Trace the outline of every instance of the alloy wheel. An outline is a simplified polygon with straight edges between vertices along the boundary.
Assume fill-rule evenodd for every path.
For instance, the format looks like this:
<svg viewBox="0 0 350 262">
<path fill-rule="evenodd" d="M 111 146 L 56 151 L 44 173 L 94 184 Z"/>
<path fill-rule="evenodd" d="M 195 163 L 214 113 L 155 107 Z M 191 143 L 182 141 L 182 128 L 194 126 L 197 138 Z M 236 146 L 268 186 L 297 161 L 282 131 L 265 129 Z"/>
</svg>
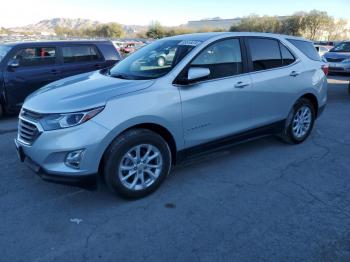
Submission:
<svg viewBox="0 0 350 262">
<path fill-rule="evenodd" d="M 293 120 L 293 124 L 292 128 L 293 134 L 297 139 L 300 139 L 304 137 L 309 131 L 311 127 L 312 121 L 312 114 L 311 110 L 308 106 L 304 106 L 299 109 L 295 115 Z"/>
<path fill-rule="evenodd" d="M 121 159 L 118 171 L 118 175 L 120 180 L 124 186 L 130 190 L 136 191 L 145 189 L 151 186 L 157 180 L 160 175 L 162 170 L 163 162 L 162 156 L 159 149 L 153 145 L 149 144 L 142 144 L 134 147 L 127 151 Z"/>
</svg>

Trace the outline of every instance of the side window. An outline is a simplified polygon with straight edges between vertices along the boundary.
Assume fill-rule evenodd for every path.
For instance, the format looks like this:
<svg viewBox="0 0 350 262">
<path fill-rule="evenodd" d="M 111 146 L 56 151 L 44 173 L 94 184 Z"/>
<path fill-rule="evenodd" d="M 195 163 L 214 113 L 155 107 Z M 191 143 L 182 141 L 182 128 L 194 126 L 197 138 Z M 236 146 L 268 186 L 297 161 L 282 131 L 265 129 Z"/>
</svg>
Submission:
<svg viewBox="0 0 350 262">
<path fill-rule="evenodd" d="M 63 62 L 66 63 L 86 62 L 91 61 L 96 61 L 101 59 L 101 58 L 98 52 L 94 46 L 84 45 L 78 45 L 76 46 L 66 46 L 62 47 Z"/>
<path fill-rule="evenodd" d="M 218 42 L 207 47 L 203 50 L 191 64 L 192 67 L 206 67 L 210 69 L 211 73 L 208 79 L 213 79 L 231 76 L 239 74 L 243 72 L 243 65 L 241 52 L 240 43 L 238 39 L 230 39 Z"/>
<path fill-rule="evenodd" d="M 56 60 L 56 49 L 52 47 L 34 47 L 32 48 L 27 48 L 19 50 L 12 59 L 14 61 L 18 62 L 19 66 L 22 67 L 38 66 L 55 64 Z"/>
<path fill-rule="evenodd" d="M 282 65 L 282 60 L 279 46 L 279 42 L 276 40 L 260 38 L 248 38 L 248 43 L 252 58 L 253 66 L 253 70 L 256 71 L 264 70 L 279 67 Z"/>
<path fill-rule="evenodd" d="M 295 58 L 291 52 L 282 44 L 280 43 L 281 52 L 282 58 L 282 63 L 285 67 L 285 65 L 289 65 L 293 63 L 294 63 L 295 59 Z"/>
</svg>

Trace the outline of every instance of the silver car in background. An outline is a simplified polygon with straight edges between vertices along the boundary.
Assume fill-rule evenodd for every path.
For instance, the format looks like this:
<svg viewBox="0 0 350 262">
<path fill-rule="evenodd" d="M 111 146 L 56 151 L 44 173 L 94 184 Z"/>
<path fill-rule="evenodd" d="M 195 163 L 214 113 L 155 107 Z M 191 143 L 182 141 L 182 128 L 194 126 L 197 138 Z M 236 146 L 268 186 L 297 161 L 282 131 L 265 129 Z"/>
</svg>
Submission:
<svg viewBox="0 0 350 262">
<path fill-rule="evenodd" d="M 324 65 L 311 42 L 304 39 L 287 36 L 259 33 L 205 33 L 178 36 L 159 40 L 141 49 L 122 61 L 110 70 L 103 70 L 72 77 L 52 83 L 31 95 L 24 103 L 19 118 L 19 131 L 15 141 L 20 159 L 45 178 L 55 180 L 77 180 L 101 174 L 109 187 L 123 197 L 136 198 L 145 196 L 156 190 L 169 173 L 173 165 L 195 154 L 229 145 L 235 142 L 263 135 L 277 135 L 285 141 L 292 144 L 302 143 L 310 134 L 316 119 L 322 112 L 327 103 L 327 83 Z M 157 54 L 168 53 L 168 49 L 174 51 L 171 61 L 159 65 L 149 58 Z"/>
<path fill-rule="evenodd" d="M 329 63 L 329 71 L 333 73 L 350 73 L 350 41 L 346 41 L 338 44 L 328 52 L 324 54 L 323 59 Z"/>
</svg>

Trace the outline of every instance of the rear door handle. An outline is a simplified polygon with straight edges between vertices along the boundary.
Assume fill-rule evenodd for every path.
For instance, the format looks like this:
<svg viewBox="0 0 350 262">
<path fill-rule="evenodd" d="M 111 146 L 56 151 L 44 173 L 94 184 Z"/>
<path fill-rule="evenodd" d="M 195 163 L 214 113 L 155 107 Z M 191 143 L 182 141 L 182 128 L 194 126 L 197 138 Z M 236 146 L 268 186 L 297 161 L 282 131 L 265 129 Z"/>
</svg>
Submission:
<svg viewBox="0 0 350 262">
<path fill-rule="evenodd" d="M 97 68 L 102 68 L 102 65 L 100 64 L 95 64 L 94 67 Z"/>
<path fill-rule="evenodd" d="M 295 77 L 299 75 L 300 73 L 296 71 L 292 71 L 290 74 L 290 76 Z"/>
<path fill-rule="evenodd" d="M 250 85 L 249 84 L 249 83 L 244 82 L 240 81 L 238 82 L 233 86 L 236 88 L 244 88 Z"/>
</svg>

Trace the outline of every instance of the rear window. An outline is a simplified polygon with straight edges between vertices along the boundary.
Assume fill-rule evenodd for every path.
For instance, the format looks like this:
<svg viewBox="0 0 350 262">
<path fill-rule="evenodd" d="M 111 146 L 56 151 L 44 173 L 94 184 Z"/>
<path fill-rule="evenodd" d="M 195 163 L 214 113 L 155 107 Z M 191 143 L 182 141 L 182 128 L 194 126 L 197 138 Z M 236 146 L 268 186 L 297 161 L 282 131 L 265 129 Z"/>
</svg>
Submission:
<svg viewBox="0 0 350 262">
<path fill-rule="evenodd" d="M 297 48 L 305 55 L 312 60 L 319 61 L 321 61 L 321 59 L 317 51 L 312 42 L 305 41 L 301 40 L 289 39 L 287 40 L 294 45 Z"/>
<path fill-rule="evenodd" d="M 78 46 L 68 46 L 62 47 L 62 49 L 63 59 L 64 63 L 68 63 L 85 62 L 91 61 L 100 60 L 101 58 L 98 52 L 94 46 L 84 45 L 80 45 L 82 46 L 76 45 Z"/>
</svg>

